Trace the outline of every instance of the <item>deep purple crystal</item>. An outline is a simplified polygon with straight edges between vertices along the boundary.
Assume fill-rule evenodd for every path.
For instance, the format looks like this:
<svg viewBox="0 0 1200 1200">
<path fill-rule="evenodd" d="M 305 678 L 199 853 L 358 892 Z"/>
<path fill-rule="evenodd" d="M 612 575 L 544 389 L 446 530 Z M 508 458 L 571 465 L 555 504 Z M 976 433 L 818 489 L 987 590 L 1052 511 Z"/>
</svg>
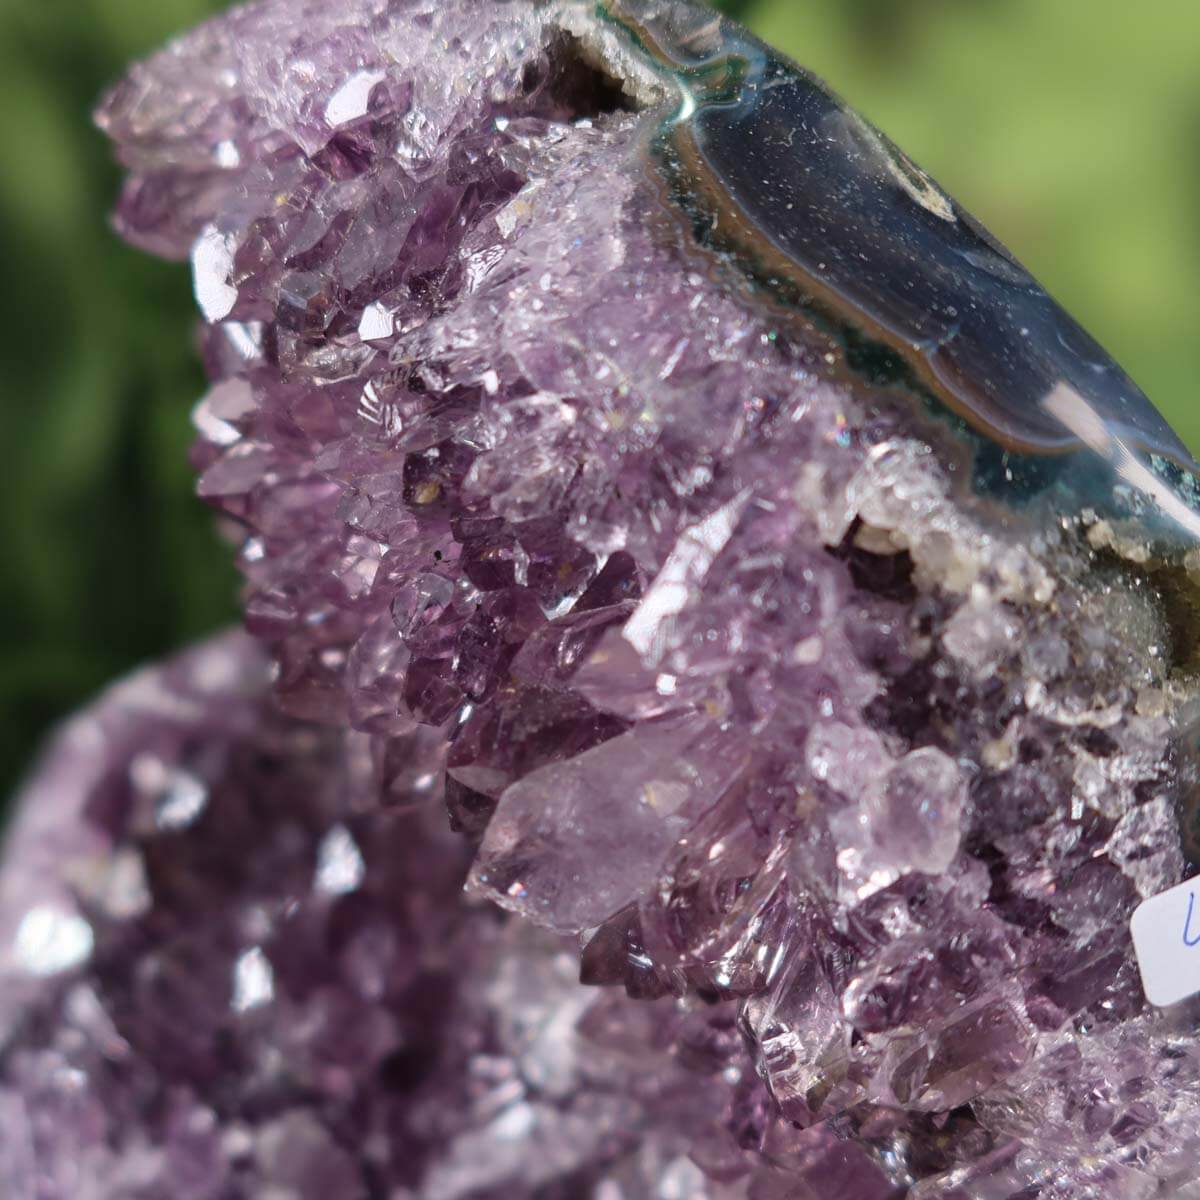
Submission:
<svg viewBox="0 0 1200 1200">
<path fill-rule="evenodd" d="M 199 489 L 239 544 L 247 628 L 120 687 L 66 731 L 23 797 L 0 880 L 4 1047 L 0 1070 L 0 1171 L 23 1197 L 530 1197 L 911 1200 L 1189 1196 L 1199 1148 L 1200 1056 L 1189 1033 L 1197 1006 L 1147 1007 L 1128 940 L 1129 912 L 1185 872 L 1174 813 L 1187 775 L 1176 728 L 1189 700 L 1177 605 L 1184 578 L 1103 519 L 1035 526 L 963 487 L 960 464 L 883 390 L 830 374 L 819 332 L 804 335 L 692 239 L 645 148 L 662 106 L 654 77 L 587 4 L 481 0 L 264 0 L 205 25 L 132 72 L 99 112 L 129 172 L 117 226 L 149 251 L 192 259 L 211 389 L 196 410 Z"/>
</svg>

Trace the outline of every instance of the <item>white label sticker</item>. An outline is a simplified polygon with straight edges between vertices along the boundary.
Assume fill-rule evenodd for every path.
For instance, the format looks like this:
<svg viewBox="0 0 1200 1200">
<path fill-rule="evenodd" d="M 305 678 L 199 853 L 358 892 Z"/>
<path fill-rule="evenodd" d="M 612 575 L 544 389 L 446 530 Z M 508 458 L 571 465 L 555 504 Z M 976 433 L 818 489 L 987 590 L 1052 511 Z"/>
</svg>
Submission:
<svg viewBox="0 0 1200 1200">
<path fill-rule="evenodd" d="M 1161 1007 L 1171 1005 L 1200 993 L 1200 875 L 1142 902 L 1132 914 L 1130 925 L 1133 942 L 1145 994 L 1151 1004 Z"/>
</svg>

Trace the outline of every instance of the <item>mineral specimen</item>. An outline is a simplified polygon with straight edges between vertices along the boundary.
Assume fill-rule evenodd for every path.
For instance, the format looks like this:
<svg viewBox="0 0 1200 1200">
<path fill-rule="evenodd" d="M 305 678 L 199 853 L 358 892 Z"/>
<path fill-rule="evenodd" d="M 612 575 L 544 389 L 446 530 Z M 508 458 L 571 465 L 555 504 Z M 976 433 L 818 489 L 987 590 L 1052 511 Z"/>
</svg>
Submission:
<svg viewBox="0 0 1200 1200">
<path fill-rule="evenodd" d="M 1192 460 L 1143 395 L 1004 250 L 913 164 L 814 80 L 736 26 L 682 0 L 260 0 L 198 29 L 131 73 L 99 111 L 129 173 L 117 225 L 137 245 L 192 262 L 211 389 L 196 409 L 198 486 L 239 546 L 247 627 L 119 688 L 65 733 L 24 795 L 0 876 L 0 1163 L 15 1196 L 670 1200 L 966 1200 L 1200 1197 L 1200 1054 L 1191 1035 L 1198 1005 L 1147 1006 L 1127 935 L 1134 905 L 1182 879 L 1193 834 L 1197 488 Z"/>
<path fill-rule="evenodd" d="M 428 729 L 401 739 L 409 776 L 395 805 L 379 805 L 370 740 L 281 718 L 266 701 L 267 663 L 244 635 L 228 635 L 122 684 L 64 731 L 11 836 L 0 904 L 5 1060 L 0 1095 L 0 1172 L 6 1197 L 114 1198 L 321 1197 L 514 1195 L 575 1196 L 592 1184 L 615 1195 L 705 1194 L 688 1147 L 719 1121 L 735 1087 L 704 1042 L 735 1043 L 730 1005 L 641 1005 L 578 985 L 574 950 L 559 939 L 460 900 L 465 851 L 430 802 L 444 757 L 444 740 Z M 665 1048 L 697 1043 L 687 1068 Z"/>
</svg>

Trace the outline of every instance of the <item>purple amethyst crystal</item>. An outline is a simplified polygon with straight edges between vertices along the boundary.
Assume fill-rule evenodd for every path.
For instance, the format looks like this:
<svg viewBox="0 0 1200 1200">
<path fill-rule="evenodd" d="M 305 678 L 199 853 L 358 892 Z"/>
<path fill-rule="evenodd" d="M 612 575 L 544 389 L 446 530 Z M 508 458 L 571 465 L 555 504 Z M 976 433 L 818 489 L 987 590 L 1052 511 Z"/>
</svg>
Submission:
<svg viewBox="0 0 1200 1200">
<path fill-rule="evenodd" d="M 25 1197 L 706 1200 L 1076 1200 L 1199 1196 L 1200 1053 L 1190 1035 L 1198 1004 L 1147 1006 L 1127 933 L 1132 908 L 1185 876 L 1179 825 L 1196 769 L 1181 735 L 1194 699 L 1190 461 L 1130 382 L 940 190 L 879 135 L 743 32 L 682 0 L 593 5 L 564 0 L 261 0 L 204 26 L 132 71 L 99 111 L 129 173 L 117 227 L 152 253 L 191 258 L 211 389 L 196 409 L 198 486 L 238 545 L 247 628 L 119 687 L 66 731 L 25 793 L 0 876 L 0 1173 Z M 794 178 L 748 195 L 720 113 L 779 119 L 778 100 L 822 107 L 834 172 L 874 171 L 827 211 L 829 264 L 810 262 L 780 195 L 816 203 Z M 879 302 L 903 270 L 942 268 L 925 341 L 879 333 Z M 1028 304 L 1036 337 L 1025 362 L 973 317 L 943 327 L 951 284 L 977 305 Z M 855 275 L 837 258 L 866 228 L 879 250 Z"/>
<path fill-rule="evenodd" d="M 435 730 L 418 729 L 394 745 L 410 776 L 384 806 L 371 739 L 281 717 L 269 700 L 267 663 L 244 635 L 227 635 L 120 685 L 64 730 L 27 796 L 11 838 L 0 900 L 0 1013 L 7 1042 L 0 1085 L 0 1172 L 7 1197 L 186 1200 L 206 1198 L 539 1195 L 650 1195 L 667 1180 L 679 1195 L 706 1194 L 688 1149 L 720 1128 L 743 1074 L 731 1004 L 642 1004 L 578 984 L 574 946 L 460 897 L 467 845 L 447 830 L 437 802 L 446 746 Z M 726 1053 L 694 1054 L 686 1067 L 667 1047 L 710 1042 Z"/>
</svg>

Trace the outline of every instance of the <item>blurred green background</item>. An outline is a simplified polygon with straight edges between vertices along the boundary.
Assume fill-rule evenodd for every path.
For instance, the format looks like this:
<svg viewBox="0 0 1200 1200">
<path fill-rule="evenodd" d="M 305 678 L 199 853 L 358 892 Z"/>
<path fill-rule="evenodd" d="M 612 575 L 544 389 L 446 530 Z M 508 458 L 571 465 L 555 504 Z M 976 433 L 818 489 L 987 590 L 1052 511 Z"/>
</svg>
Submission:
<svg viewBox="0 0 1200 1200">
<path fill-rule="evenodd" d="M 37 4 L 0 0 L 0 139 L 7 152 L 0 183 L 4 396 L 0 411 L 0 629 L 0 796 L 8 792 L 49 723 L 76 707 L 108 679 L 234 618 L 236 582 L 204 508 L 191 498 L 188 410 L 203 386 L 193 352 L 190 290 L 184 268 L 152 261 L 117 243 L 105 223 L 119 181 L 103 140 L 89 127 L 89 108 L 126 62 L 221 6 L 213 0 L 74 0 Z M 1080 0 L 733 0 L 724 6 L 830 81 L 1007 242 L 1134 375 L 1194 447 L 1200 448 L 1200 409 L 1195 400 L 1194 339 L 1200 324 L 1200 8 L 1196 0 L 1160 0 L 1148 5 Z"/>
</svg>

